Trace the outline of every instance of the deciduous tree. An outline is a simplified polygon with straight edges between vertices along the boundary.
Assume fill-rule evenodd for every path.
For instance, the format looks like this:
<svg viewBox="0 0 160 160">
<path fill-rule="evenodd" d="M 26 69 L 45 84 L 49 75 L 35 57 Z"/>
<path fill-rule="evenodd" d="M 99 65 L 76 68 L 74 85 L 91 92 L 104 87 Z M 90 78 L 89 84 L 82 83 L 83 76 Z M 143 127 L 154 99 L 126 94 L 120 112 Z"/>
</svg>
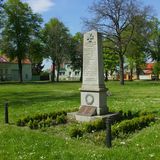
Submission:
<svg viewBox="0 0 160 160">
<path fill-rule="evenodd" d="M 2 48 L 3 52 L 7 54 L 11 59 L 17 59 L 18 63 L 19 70 L 20 82 L 24 81 L 23 80 L 22 71 L 22 62 L 27 56 L 29 50 L 29 46 L 32 39 L 34 39 L 34 38 L 41 27 L 40 26 L 42 19 L 39 15 L 33 13 L 31 9 L 28 5 L 27 3 L 23 3 L 19 0 L 8 0 L 4 5 L 5 19 L 4 24 L 4 28 L 2 32 Z"/>
<path fill-rule="evenodd" d="M 69 53 L 70 40 L 70 36 L 69 31 L 65 25 L 60 21 L 56 18 L 52 18 L 47 24 L 45 24 L 44 34 L 45 36 L 46 52 L 51 59 L 52 59 L 52 67 L 53 65 L 52 74 L 52 81 L 55 81 L 55 73 L 54 66 L 56 66 L 57 72 L 57 77 L 56 81 L 58 82 L 59 80 L 59 76 L 60 66 L 64 61 L 65 60 L 69 57 Z"/>
<path fill-rule="evenodd" d="M 119 58 L 120 74 L 120 84 L 123 85 L 124 83 L 124 56 L 126 52 L 128 46 L 132 38 L 134 31 L 134 26 L 132 23 L 132 19 L 135 15 L 140 14 L 140 10 L 138 5 L 136 1 L 134 0 L 100 0 L 96 3 L 92 3 L 94 4 L 90 7 L 90 12 L 94 15 L 92 19 L 90 20 L 84 20 L 85 24 L 86 25 L 90 28 L 98 30 L 104 34 L 107 39 L 113 43 L 112 47 L 109 44 L 108 48 L 115 54 L 118 54 Z"/>
</svg>

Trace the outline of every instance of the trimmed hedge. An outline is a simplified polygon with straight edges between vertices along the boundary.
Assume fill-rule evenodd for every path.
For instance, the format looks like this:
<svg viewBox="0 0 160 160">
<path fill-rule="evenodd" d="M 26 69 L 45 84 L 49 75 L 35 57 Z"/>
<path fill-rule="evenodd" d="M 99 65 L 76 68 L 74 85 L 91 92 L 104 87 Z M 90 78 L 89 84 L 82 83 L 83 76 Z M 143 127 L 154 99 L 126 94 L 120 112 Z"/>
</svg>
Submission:
<svg viewBox="0 0 160 160">
<path fill-rule="evenodd" d="M 151 114 L 147 114 L 149 115 L 143 115 L 139 117 L 134 118 L 130 120 L 125 120 L 117 124 L 113 125 L 112 130 L 112 137 L 118 137 L 120 133 L 124 134 L 128 134 L 137 131 L 135 130 L 140 130 L 148 126 L 150 126 L 148 125 L 152 122 L 155 122 L 155 116 Z"/>
<path fill-rule="evenodd" d="M 83 127 L 85 131 L 85 132 L 89 133 L 98 131 L 106 128 L 106 126 L 105 121 L 104 121 L 100 119 L 99 119 L 97 120 L 96 120 L 92 122 L 85 123 L 84 122 Z"/>
<path fill-rule="evenodd" d="M 70 132 L 69 133 L 71 138 L 78 138 L 83 136 L 84 132 L 82 129 L 78 128 L 71 128 Z"/>
<path fill-rule="evenodd" d="M 78 110 L 78 108 L 72 108 L 74 109 L 69 109 L 65 111 L 61 111 L 49 113 L 37 114 L 34 116 L 28 116 L 17 120 L 16 124 L 18 125 L 16 126 L 32 126 L 31 123 L 33 123 L 33 122 L 35 123 L 34 121 L 38 122 L 38 127 L 39 125 L 41 129 L 41 125 L 42 126 L 46 127 L 47 125 L 50 126 L 56 124 L 66 123 L 67 121 L 67 117 L 66 119 L 67 113 L 68 112 L 73 112 Z M 30 125 L 28 125 L 28 124 L 30 121 Z"/>
<path fill-rule="evenodd" d="M 32 117 L 28 116 L 24 118 L 20 119 L 18 119 L 16 123 L 18 127 L 19 126 L 27 126 L 31 128 L 32 129 L 36 129 L 44 127 L 50 127 L 51 125 L 62 124 L 67 122 L 67 113 L 65 111 L 61 111 L 59 112 L 54 112 L 47 114 L 46 113 L 42 114 L 38 114 Z"/>
<path fill-rule="evenodd" d="M 112 125 L 112 138 L 117 137 L 121 134 L 120 133 L 124 134 L 128 134 L 137 131 L 135 130 L 140 130 L 148 126 L 151 122 L 155 122 L 155 116 L 151 114 L 147 114 L 149 115 L 143 115 L 139 117 L 134 118 L 130 120 L 125 120 L 119 123 Z M 70 137 L 79 137 L 79 133 L 81 133 L 81 137 L 84 133 L 90 133 L 106 129 L 106 126 L 105 121 L 101 120 L 96 120 L 96 121 L 85 123 L 84 122 L 80 128 L 76 128 L 77 126 L 73 128 L 72 129 L 70 132 Z"/>
</svg>

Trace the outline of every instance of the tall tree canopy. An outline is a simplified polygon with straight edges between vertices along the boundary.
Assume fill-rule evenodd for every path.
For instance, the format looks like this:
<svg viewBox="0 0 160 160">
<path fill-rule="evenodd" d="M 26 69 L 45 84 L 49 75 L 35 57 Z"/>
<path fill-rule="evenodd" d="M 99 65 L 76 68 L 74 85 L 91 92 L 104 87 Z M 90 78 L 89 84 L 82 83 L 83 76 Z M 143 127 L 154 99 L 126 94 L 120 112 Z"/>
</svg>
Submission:
<svg viewBox="0 0 160 160">
<path fill-rule="evenodd" d="M 150 20 L 151 30 L 152 32 L 150 33 L 152 33 L 150 37 L 149 45 L 148 49 L 149 47 L 149 52 L 151 56 L 151 58 L 157 62 L 160 62 L 160 22 L 157 18 L 153 17 L 151 21 Z"/>
<path fill-rule="evenodd" d="M 147 53 L 149 49 L 148 50 L 148 45 L 150 41 L 150 38 L 152 34 L 152 26 L 150 20 L 150 18 L 148 18 L 146 13 L 144 11 L 143 15 L 138 15 L 133 17 L 132 22 L 134 25 L 134 31 L 131 42 L 129 44 L 127 48 L 126 55 L 128 61 L 128 65 L 130 69 L 131 81 L 132 79 L 132 75 L 134 67 L 136 70 L 137 79 L 139 79 L 139 76 L 143 66 L 146 63 L 148 55 Z"/>
<path fill-rule="evenodd" d="M 59 76 L 60 66 L 69 56 L 68 51 L 69 53 L 70 41 L 70 35 L 68 30 L 66 26 L 56 18 L 54 18 L 50 20 L 45 26 L 44 32 L 45 38 L 46 52 L 48 55 L 52 60 L 52 67 L 53 65 L 52 74 L 52 81 L 55 81 L 55 71 L 54 66 L 56 66 L 57 72 L 57 83 L 59 80 Z"/>
<path fill-rule="evenodd" d="M 117 67 L 119 63 L 119 60 L 118 55 L 113 53 L 113 50 L 112 50 L 108 48 L 109 44 L 112 48 L 113 43 L 108 40 L 104 40 L 103 43 L 103 58 L 104 62 L 105 78 L 106 82 L 108 79 L 108 75 L 110 74 L 112 76 L 114 72 L 117 72 Z"/>
<path fill-rule="evenodd" d="M 2 48 L 3 52 L 7 54 L 11 59 L 15 59 L 16 58 L 18 62 L 20 81 L 21 82 L 23 81 L 22 70 L 22 61 L 26 58 L 29 51 L 29 46 L 31 41 L 37 34 L 40 28 L 41 28 L 40 25 L 42 21 L 41 17 L 38 15 L 33 13 L 31 9 L 28 5 L 27 3 L 23 3 L 19 0 L 8 0 L 4 5 L 5 18 L 4 21 L 4 27 L 2 31 Z"/>
<path fill-rule="evenodd" d="M 40 75 L 41 72 L 44 67 L 44 65 L 42 65 L 44 56 L 44 49 L 45 47 L 41 39 L 39 38 L 35 39 L 31 42 L 29 49 L 29 59 L 31 60 L 32 64 L 32 74 L 35 75 Z"/>
<path fill-rule="evenodd" d="M 3 14 L 3 0 L 0 0 L 0 30 L 2 27 L 2 22 L 3 18 L 2 20 Z"/>
<path fill-rule="evenodd" d="M 128 46 L 132 38 L 134 30 L 134 25 L 132 20 L 134 16 L 140 14 L 140 10 L 138 5 L 136 1 L 134 0 L 100 0 L 97 2 L 93 3 L 93 4 L 90 8 L 90 13 L 94 15 L 92 19 L 90 20 L 84 20 L 86 26 L 90 28 L 95 29 L 101 32 L 105 35 L 105 38 L 112 42 L 113 46 L 109 45 L 108 47 L 114 54 L 118 54 L 119 58 L 120 72 L 120 84 L 124 85 L 124 56 L 126 52 Z"/>
</svg>

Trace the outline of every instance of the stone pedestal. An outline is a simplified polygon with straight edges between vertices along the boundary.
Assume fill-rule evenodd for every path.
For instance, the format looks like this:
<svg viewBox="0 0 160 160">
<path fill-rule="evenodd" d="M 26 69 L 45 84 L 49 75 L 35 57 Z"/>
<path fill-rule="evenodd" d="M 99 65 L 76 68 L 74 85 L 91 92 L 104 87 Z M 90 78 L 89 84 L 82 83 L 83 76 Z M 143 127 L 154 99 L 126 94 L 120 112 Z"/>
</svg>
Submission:
<svg viewBox="0 0 160 160">
<path fill-rule="evenodd" d="M 83 80 L 81 90 L 80 88 L 81 94 L 81 104 L 79 112 L 77 113 L 77 117 L 80 116 L 94 116 L 98 115 L 98 116 L 107 114 L 108 113 L 108 109 L 106 105 L 106 96 L 107 98 L 106 91 L 107 91 L 105 86 L 104 79 L 104 69 L 103 64 L 102 45 L 102 39 L 101 34 L 96 31 L 93 30 L 84 34 L 83 55 Z M 90 109 L 91 107 L 95 108 L 95 110 Z M 79 120 L 78 118 L 75 119 Z"/>
</svg>

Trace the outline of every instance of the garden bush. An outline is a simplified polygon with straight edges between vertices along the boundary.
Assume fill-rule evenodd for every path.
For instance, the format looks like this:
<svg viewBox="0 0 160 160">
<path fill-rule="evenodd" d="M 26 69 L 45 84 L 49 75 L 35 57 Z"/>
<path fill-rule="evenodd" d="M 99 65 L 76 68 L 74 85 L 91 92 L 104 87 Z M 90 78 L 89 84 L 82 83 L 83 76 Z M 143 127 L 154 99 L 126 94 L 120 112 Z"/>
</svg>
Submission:
<svg viewBox="0 0 160 160">
<path fill-rule="evenodd" d="M 66 118 L 67 112 L 63 111 L 58 111 L 60 112 L 54 112 L 50 113 L 46 114 L 48 113 L 40 114 L 35 114 L 37 115 L 30 117 L 32 116 L 28 116 L 17 120 L 16 124 L 18 125 L 16 126 L 25 126 L 31 121 L 33 122 L 35 119 L 38 123 L 39 122 L 43 120 L 47 120 L 49 117 L 49 119 L 53 119 L 53 120 L 57 118 L 57 116 L 60 116 L 61 119 L 64 119 L 61 121 L 65 121 L 66 123 L 64 116 L 65 116 Z M 62 118 L 61 115 L 62 115 L 63 115 Z"/>
<path fill-rule="evenodd" d="M 71 138 L 78 138 L 83 136 L 83 130 L 78 128 L 72 127 L 74 128 L 71 128 L 69 133 Z"/>
<path fill-rule="evenodd" d="M 146 115 L 134 118 L 130 120 L 125 120 L 119 123 L 112 126 L 112 136 L 115 137 L 119 136 L 120 133 L 124 134 L 128 134 L 137 131 L 135 130 L 140 130 L 148 126 L 149 126 L 150 123 L 155 121 L 155 116 L 151 114 L 147 114 L 149 115 Z"/>
<path fill-rule="evenodd" d="M 98 120 L 96 120 L 92 122 L 84 123 L 84 125 L 85 131 L 89 133 L 101 130 L 106 128 L 105 121 L 104 121 L 100 119 Z"/>
<path fill-rule="evenodd" d="M 56 119 L 56 123 L 59 124 L 63 124 L 67 122 L 67 120 L 66 115 L 62 114 L 61 115 L 57 115 Z"/>
</svg>

